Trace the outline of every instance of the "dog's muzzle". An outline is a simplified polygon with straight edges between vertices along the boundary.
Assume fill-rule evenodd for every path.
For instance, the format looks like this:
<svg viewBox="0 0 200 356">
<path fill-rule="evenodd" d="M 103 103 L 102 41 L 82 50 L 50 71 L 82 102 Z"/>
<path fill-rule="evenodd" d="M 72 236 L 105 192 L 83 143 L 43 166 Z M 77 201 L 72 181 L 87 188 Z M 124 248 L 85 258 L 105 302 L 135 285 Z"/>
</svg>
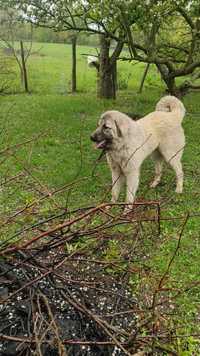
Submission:
<svg viewBox="0 0 200 356">
<path fill-rule="evenodd" d="M 101 134 L 96 132 L 94 132 L 90 137 L 90 139 L 94 142 L 95 142 L 96 145 L 94 146 L 98 149 L 107 149 L 109 144 L 109 143 L 108 139 Z"/>
</svg>

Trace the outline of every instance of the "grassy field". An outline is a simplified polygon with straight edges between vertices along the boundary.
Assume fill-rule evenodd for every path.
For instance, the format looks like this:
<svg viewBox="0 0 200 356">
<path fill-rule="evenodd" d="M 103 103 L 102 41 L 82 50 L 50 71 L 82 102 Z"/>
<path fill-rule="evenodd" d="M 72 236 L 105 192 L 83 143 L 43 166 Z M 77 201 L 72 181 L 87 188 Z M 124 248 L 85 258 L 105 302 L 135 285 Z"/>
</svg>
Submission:
<svg viewBox="0 0 200 356">
<path fill-rule="evenodd" d="M 26 96 L 20 89 L 18 76 L 13 83 L 14 94 L 0 96 L 1 134 L 1 151 L 12 145 L 20 144 L 34 137 L 35 140 L 26 145 L 2 152 L 1 163 L 1 180 L 2 186 L 0 208 L 0 216 L 2 224 L 19 209 L 38 199 L 38 191 L 45 193 L 74 182 L 73 189 L 66 190 L 54 198 L 52 205 L 49 201 L 38 208 L 40 216 L 48 214 L 54 203 L 72 208 L 96 204 L 103 200 L 110 201 L 110 173 L 104 159 L 96 166 L 95 162 L 99 154 L 93 147 L 89 137 L 96 124 L 99 115 L 105 110 L 112 109 L 143 114 L 153 110 L 156 103 L 163 94 L 164 88 L 155 69 L 151 68 L 142 94 L 137 93 L 144 67 L 140 64 L 119 63 L 119 82 L 120 88 L 116 102 L 96 99 L 96 70 L 88 69 L 84 53 L 96 54 L 94 48 L 78 47 L 78 94 L 70 95 L 70 47 L 63 44 L 34 44 L 35 54 L 31 56 L 28 66 L 31 94 Z M 200 282 L 200 246 L 199 242 L 200 232 L 200 156 L 199 152 L 200 112 L 200 93 L 189 93 L 183 100 L 188 113 L 183 121 L 186 137 L 186 146 L 183 158 L 183 165 L 185 173 L 184 194 L 174 195 L 175 183 L 174 175 L 169 166 L 165 168 L 162 184 L 155 190 L 147 188 L 153 174 L 153 163 L 149 160 L 142 166 L 140 186 L 136 196 L 145 200 L 159 200 L 164 204 L 161 213 L 163 217 L 172 217 L 182 216 L 181 220 L 167 220 L 162 222 L 160 239 L 158 247 L 147 233 L 143 242 L 145 254 L 151 253 L 151 259 L 145 262 L 159 277 L 166 270 L 170 257 L 177 245 L 177 238 L 187 213 L 190 217 L 185 227 L 180 249 L 171 269 L 168 285 L 180 288 L 195 284 L 188 292 L 180 296 L 177 301 L 179 308 L 174 318 L 181 321 L 180 333 L 200 332 L 198 324 L 200 308 L 199 302 L 200 290 L 197 282 Z M 39 217 L 21 216 L 16 219 L 11 219 L 12 224 L 3 225 L 1 235 L 3 241 L 27 224 L 31 224 Z M 11 177 L 15 177 L 18 173 L 24 173 L 23 177 L 7 183 Z M 198 355 L 191 352 L 180 355 Z"/>
</svg>

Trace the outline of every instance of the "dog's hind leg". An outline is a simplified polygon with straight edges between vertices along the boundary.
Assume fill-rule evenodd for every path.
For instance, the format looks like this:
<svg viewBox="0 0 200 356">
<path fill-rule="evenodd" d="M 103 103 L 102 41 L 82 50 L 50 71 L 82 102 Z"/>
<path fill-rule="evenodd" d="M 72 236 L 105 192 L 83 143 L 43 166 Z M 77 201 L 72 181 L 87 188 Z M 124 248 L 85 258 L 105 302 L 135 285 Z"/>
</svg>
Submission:
<svg viewBox="0 0 200 356">
<path fill-rule="evenodd" d="M 177 147 L 177 152 L 174 147 L 172 152 L 169 147 L 167 151 L 167 149 L 163 150 L 162 151 L 163 156 L 168 164 L 172 167 L 176 174 L 176 193 L 182 193 L 183 189 L 183 183 L 184 175 L 182 167 L 181 159 L 183 150 L 182 148 Z"/>
<path fill-rule="evenodd" d="M 163 164 L 164 161 L 162 156 L 159 151 L 155 151 L 154 153 L 153 151 L 152 158 L 154 159 L 155 163 L 155 175 L 153 180 L 150 184 L 151 189 L 152 188 L 155 188 L 160 182 L 162 174 Z"/>
<path fill-rule="evenodd" d="M 182 193 L 183 189 L 183 180 L 184 176 L 182 166 L 181 160 L 178 158 L 174 159 L 172 159 L 169 163 L 174 170 L 176 174 L 176 193 Z"/>
</svg>

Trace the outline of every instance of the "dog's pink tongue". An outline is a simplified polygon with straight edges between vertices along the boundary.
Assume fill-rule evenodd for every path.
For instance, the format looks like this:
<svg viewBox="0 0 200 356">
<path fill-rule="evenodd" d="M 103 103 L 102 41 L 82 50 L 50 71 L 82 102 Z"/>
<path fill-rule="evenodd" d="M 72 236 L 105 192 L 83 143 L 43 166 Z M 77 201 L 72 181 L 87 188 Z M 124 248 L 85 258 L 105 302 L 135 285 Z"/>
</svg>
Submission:
<svg viewBox="0 0 200 356">
<path fill-rule="evenodd" d="M 105 142 L 105 140 L 102 141 L 96 144 L 96 148 L 99 149 L 103 147 Z"/>
</svg>

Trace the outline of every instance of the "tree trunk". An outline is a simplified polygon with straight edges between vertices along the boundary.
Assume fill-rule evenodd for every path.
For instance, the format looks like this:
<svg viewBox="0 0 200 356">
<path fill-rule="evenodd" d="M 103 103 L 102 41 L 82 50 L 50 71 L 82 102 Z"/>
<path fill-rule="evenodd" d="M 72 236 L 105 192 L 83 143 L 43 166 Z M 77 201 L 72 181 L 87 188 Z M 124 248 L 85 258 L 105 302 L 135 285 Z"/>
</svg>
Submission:
<svg viewBox="0 0 200 356">
<path fill-rule="evenodd" d="M 110 39 L 105 36 L 107 35 L 101 35 L 100 38 L 100 60 L 99 77 L 99 81 L 98 96 L 101 98 L 111 99 L 115 99 L 116 95 L 116 85 L 114 84 L 113 75 L 113 65 L 110 64 L 109 50 L 110 48 Z"/>
<path fill-rule="evenodd" d="M 170 77 L 171 76 L 166 76 L 168 77 L 163 78 L 167 86 L 167 92 L 171 95 L 175 95 L 175 94 L 177 90 L 175 83 L 175 79 Z"/>
<path fill-rule="evenodd" d="M 71 86 L 72 93 L 73 93 L 77 91 L 76 76 L 76 49 L 77 41 L 77 37 L 75 34 L 72 38 L 72 68 Z"/>
<path fill-rule="evenodd" d="M 29 93 L 28 84 L 28 79 L 26 65 L 25 57 L 24 52 L 23 41 L 20 41 L 21 57 L 21 61 L 22 65 L 21 69 L 22 69 L 21 73 L 23 81 L 24 87 L 26 93 Z"/>
<path fill-rule="evenodd" d="M 117 75 L 117 60 L 113 63 L 112 68 L 112 77 L 114 92 L 113 90 L 114 94 L 114 98 L 116 98 L 116 93 L 118 88 Z"/>
<path fill-rule="evenodd" d="M 157 67 L 161 75 L 161 76 L 165 83 L 167 87 L 167 90 L 166 90 L 168 94 L 173 95 L 179 98 L 181 98 L 182 94 L 181 90 L 176 86 L 176 84 L 175 77 L 170 73 L 169 69 L 162 65 L 157 65 Z"/>
<path fill-rule="evenodd" d="M 148 71 L 150 67 L 150 63 L 147 63 L 146 67 L 144 71 L 140 86 L 138 92 L 138 93 L 142 93 L 143 88 L 146 77 L 148 73 Z"/>
</svg>

